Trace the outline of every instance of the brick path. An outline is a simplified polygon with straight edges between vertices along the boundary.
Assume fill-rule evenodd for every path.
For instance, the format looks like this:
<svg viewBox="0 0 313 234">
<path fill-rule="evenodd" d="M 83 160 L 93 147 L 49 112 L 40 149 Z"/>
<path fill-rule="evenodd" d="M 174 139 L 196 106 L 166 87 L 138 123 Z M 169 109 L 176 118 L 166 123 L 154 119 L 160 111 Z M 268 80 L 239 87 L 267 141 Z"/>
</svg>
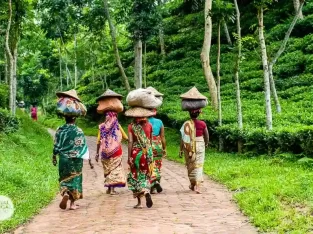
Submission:
<svg viewBox="0 0 313 234">
<path fill-rule="evenodd" d="M 123 234 L 129 233 L 140 234 L 153 234 L 157 233 L 168 234 L 179 234 L 236 233 L 240 234 L 253 233 L 257 233 L 257 230 L 250 225 L 246 217 L 242 215 L 236 206 L 231 200 L 231 194 L 222 186 L 206 178 L 203 187 L 203 194 L 198 195 L 191 192 L 188 188 L 188 180 L 185 167 L 176 163 L 165 160 L 163 168 L 163 173 L 162 186 L 164 190 L 161 194 L 152 195 L 154 205 L 151 209 L 145 208 L 141 210 L 136 210 L 132 208 L 136 203 L 136 200 L 132 198 L 132 193 L 126 189 L 119 189 L 120 195 L 116 196 L 106 195 L 103 185 L 103 174 L 101 164 L 95 164 L 93 171 L 86 162 L 83 171 L 84 182 L 83 186 L 84 192 L 84 198 L 77 203 L 81 206 L 78 210 L 72 211 L 59 209 L 60 196 L 57 196 L 55 200 L 48 206 L 41 211 L 31 222 L 17 229 L 14 233 L 45 233 L 62 234 L 79 233 L 94 234 L 98 233 Z M 88 137 L 88 142 L 92 158 L 95 154 L 95 137 Z"/>
</svg>

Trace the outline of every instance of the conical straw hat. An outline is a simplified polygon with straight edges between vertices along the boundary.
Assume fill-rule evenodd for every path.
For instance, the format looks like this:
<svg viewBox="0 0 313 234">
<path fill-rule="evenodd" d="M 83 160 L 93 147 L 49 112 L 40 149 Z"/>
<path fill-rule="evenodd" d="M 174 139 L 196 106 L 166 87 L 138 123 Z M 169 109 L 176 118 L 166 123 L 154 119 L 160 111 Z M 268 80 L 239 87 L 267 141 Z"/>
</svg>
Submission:
<svg viewBox="0 0 313 234">
<path fill-rule="evenodd" d="M 183 99 L 194 99 L 207 100 L 207 97 L 206 97 L 200 93 L 196 87 L 191 88 L 188 92 L 187 92 L 181 95 L 180 97 Z"/>
<path fill-rule="evenodd" d="M 109 89 L 107 89 L 103 94 L 96 99 L 96 101 L 98 101 L 103 98 L 110 97 L 115 97 L 121 100 L 123 96 Z"/>
<path fill-rule="evenodd" d="M 150 86 L 147 88 L 145 89 L 148 90 L 152 92 L 156 97 L 164 96 L 165 95 L 159 92 L 154 88 Z"/>
<path fill-rule="evenodd" d="M 155 111 L 147 109 L 140 107 L 133 107 L 129 109 L 125 112 L 125 116 L 132 117 L 148 117 L 153 116 L 155 115 Z"/>
<path fill-rule="evenodd" d="M 63 96 L 75 98 L 77 100 L 81 102 L 81 101 L 78 96 L 76 90 L 72 89 L 72 90 L 62 92 L 58 92 L 55 94 L 59 97 L 62 97 Z"/>
</svg>

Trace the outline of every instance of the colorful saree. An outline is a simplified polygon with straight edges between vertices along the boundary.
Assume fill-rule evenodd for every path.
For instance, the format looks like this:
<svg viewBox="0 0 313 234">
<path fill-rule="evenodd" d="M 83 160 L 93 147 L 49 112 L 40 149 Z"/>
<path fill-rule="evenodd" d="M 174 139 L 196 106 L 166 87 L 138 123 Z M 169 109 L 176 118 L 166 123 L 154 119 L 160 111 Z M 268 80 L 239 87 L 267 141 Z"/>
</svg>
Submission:
<svg viewBox="0 0 313 234">
<path fill-rule="evenodd" d="M 133 192 L 134 197 L 141 197 L 150 192 L 151 185 L 150 184 L 151 175 L 153 170 L 153 154 L 149 136 L 147 136 L 147 132 L 152 132 L 151 124 L 147 123 L 142 124 L 132 123 L 129 127 L 130 132 L 132 132 L 134 136 L 134 141 L 132 150 L 131 155 L 128 162 L 130 167 L 130 171 L 127 180 L 129 189 Z"/>
<path fill-rule="evenodd" d="M 124 174 L 124 170 L 122 164 L 122 147 L 121 143 L 122 139 L 122 134 L 120 126 L 117 117 L 117 113 L 113 112 L 106 112 L 106 121 L 99 126 L 100 136 L 100 152 L 102 165 L 103 165 L 105 181 L 104 182 L 104 186 L 109 188 L 120 187 L 125 187 L 126 183 L 126 179 Z"/>
<path fill-rule="evenodd" d="M 72 201 L 74 201 L 83 198 L 82 183 L 82 177 L 83 159 L 89 159 L 89 153 L 85 137 L 81 129 L 73 124 L 66 124 L 58 128 L 55 135 L 55 139 L 53 153 L 55 155 L 59 155 L 59 174 L 60 192 L 62 196 L 67 193 Z"/>
<path fill-rule="evenodd" d="M 189 120 L 184 123 L 180 131 L 181 133 L 183 144 L 183 148 L 188 175 L 191 185 L 191 189 L 203 182 L 203 167 L 205 155 L 205 145 L 203 136 L 199 137 L 196 137 L 196 129 L 193 121 Z"/>
<path fill-rule="evenodd" d="M 160 136 L 153 136 L 152 143 L 153 153 L 153 157 L 154 167 L 153 172 L 151 178 L 151 186 L 153 187 L 156 183 L 160 183 L 161 177 L 162 160 L 163 156 L 163 152 L 161 138 Z"/>
</svg>

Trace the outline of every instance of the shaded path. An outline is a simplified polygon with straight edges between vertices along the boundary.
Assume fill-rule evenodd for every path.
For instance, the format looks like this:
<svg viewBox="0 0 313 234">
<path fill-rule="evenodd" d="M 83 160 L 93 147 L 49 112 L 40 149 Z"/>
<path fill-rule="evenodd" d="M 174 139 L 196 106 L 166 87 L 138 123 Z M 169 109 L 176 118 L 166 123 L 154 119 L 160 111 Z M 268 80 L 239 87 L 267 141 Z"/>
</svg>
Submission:
<svg viewBox="0 0 313 234">
<path fill-rule="evenodd" d="M 189 185 L 185 166 L 165 160 L 163 168 L 163 177 L 162 181 L 163 193 L 159 194 L 153 195 L 154 206 L 151 209 L 145 208 L 141 210 L 136 210 L 131 207 L 136 204 L 136 200 L 132 198 L 132 193 L 125 188 L 119 190 L 120 195 L 116 196 L 106 195 L 103 185 L 103 173 L 101 164 L 95 164 L 95 169 L 91 170 L 87 162 L 85 162 L 83 175 L 84 179 L 83 190 L 84 188 L 84 199 L 79 201 L 80 208 L 75 211 L 64 211 L 59 209 L 60 196 L 57 196 L 55 200 L 48 206 L 44 209 L 28 224 L 17 229 L 14 233 L 52 233 L 56 234 L 67 233 L 87 233 L 94 234 L 98 233 L 123 234 L 129 233 L 144 234 L 148 233 L 177 234 L 236 233 L 244 234 L 257 233 L 256 229 L 249 224 L 247 218 L 242 215 L 236 206 L 231 200 L 231 194 L 222 186 L 210 180 L 206 177 L 203 186 L 203 194 L 198 195 L 191 192 L 188 188 Z M 96 146 L 96 137 L 87 137 L 91 157 L 94 157 Z M 126 154 L 124 154 L 124 165 L 126 170 Z"/>
</svg>

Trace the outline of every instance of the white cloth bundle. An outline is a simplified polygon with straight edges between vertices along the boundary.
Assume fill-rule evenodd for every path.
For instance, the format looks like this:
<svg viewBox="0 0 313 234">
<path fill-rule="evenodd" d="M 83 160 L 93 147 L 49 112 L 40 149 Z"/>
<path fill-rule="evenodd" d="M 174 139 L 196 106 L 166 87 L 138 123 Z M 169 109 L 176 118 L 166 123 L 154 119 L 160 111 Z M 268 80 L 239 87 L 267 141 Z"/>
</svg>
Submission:
<svg viewBox="0 0 313 234">
<path fill-rule="evenodd" d="M 126 100 L 129 106 L 134 107 L 139 107 L 151 109 L 157 108 L 161 106 L 162 105 L 162 101 L 156 97 L 154 95 L 151 91 L 145 89 L 139 88 L 141 89 L 137 89 L 130 92 L 127 97 Z"/>
</svg>

